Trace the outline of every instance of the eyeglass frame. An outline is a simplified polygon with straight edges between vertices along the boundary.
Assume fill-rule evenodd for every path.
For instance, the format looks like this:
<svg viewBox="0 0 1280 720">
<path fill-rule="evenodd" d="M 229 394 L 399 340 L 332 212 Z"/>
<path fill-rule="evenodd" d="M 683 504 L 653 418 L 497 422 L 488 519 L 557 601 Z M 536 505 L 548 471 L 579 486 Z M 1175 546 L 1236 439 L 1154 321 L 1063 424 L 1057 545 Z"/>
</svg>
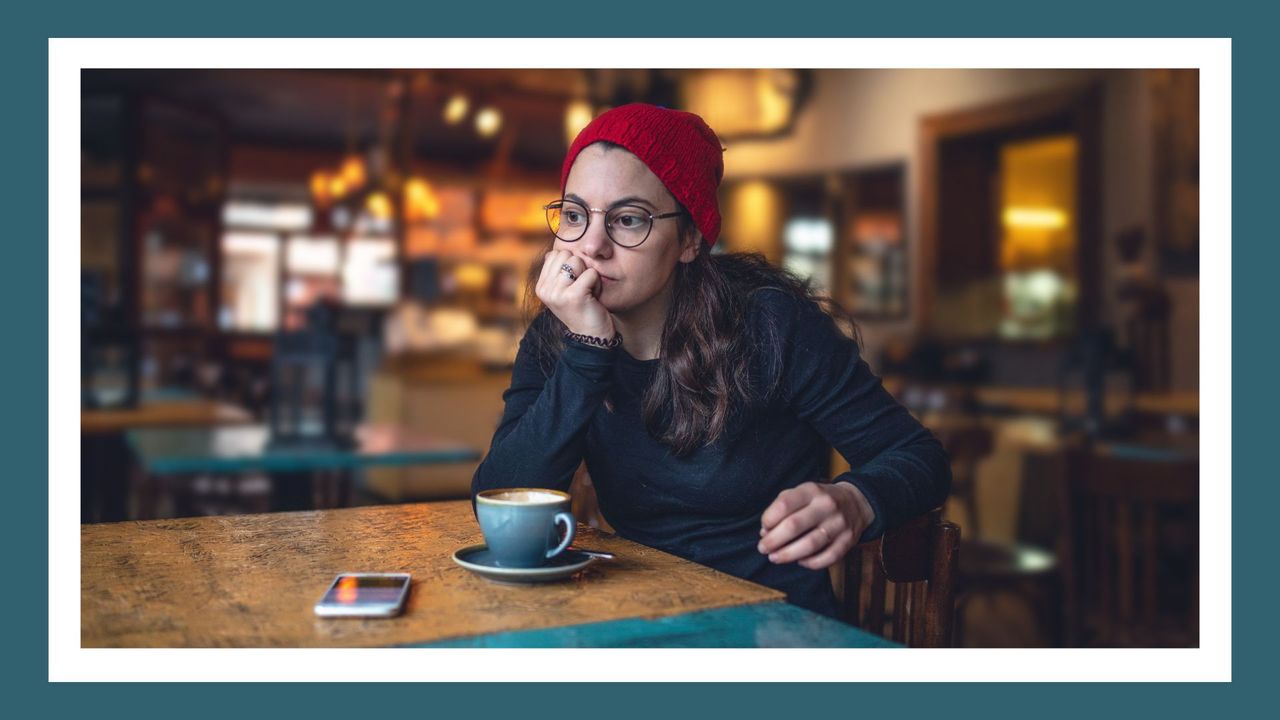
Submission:
<svg viewBox="0 0 1280 720">
<path fill-rule="evenodd" d="M 592 215 L 599 212 L 606 217 L 605 229 L 606 235 L 614 244 L 627 249 L 634 249 L 643 245 L 651 234 L 656 220 L 673 218 L 688 214 L 688 210 L 678 210 L 666 213 L 657 214 L 649 213 L 644 207 L 628 203 L 608 209 L 593 208 L 583 203 L 565 198 L 561 198 L 543 205 L 544 212 L 549 212 L 557 203 L 561 206 L 554 209 L 561 210 L 563 205 L 567 202 L 582 208 L 587 212 L 587 221 L 580 236 L 572 240 L 567 240 L 559 236 L 557 232 L 550 227 L 550 222 L 548 217 L 548 226 L 556 238 L 562 241 L 571 243 L 580 241 L 585 235 L 590 226 Z M 607 220 L 608 213 L 621 208 L 634 208 L 640 211 L 649 218 L 649 226 L 645 236 L 642 240 L 634 245 L 624 245 L 616 240 L 612 235 Z"/>
</svg>

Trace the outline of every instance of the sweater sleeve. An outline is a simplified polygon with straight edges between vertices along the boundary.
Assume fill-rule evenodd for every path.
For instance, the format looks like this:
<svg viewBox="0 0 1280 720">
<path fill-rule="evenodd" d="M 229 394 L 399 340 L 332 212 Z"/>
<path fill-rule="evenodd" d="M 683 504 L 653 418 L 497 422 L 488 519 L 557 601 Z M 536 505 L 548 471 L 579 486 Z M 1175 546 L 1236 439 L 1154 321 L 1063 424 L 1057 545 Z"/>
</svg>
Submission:
<svg viewBox="0 0 1280 720">
<path fill-rule="evenodd" d="M 542 487 L 567 491 L 583 456 L 586 429 L 592 415 L 603 401 L 612 382 L 616 350 L 605 350 L 569 341 L 549 374 L 541 366 L 526 335 L 521 343 L 514 366 L 511 385 L 504 393 L 504 411 L 487 454 L 473 476 L 472 494 L 489 489 L 508 487 Z"/>
<path fill-rule="evenodd" d="M 951 480 L 950 462 L 939 441 L 884 389 L 883 385 L 862 358 L 856 342 L 841 332 L 830 316 L 814 304 L 772 290 L 763 301 L 782 346 L 779 390 L 800 418 L 816 429 L 850 464 L 851 470 L 835 478 L 834 482 L 849 482 L 861 489 L 876 517 L 860 540 L 870 540 L 916 516 L 943 504 L 949 491 Z"/>
</svg>

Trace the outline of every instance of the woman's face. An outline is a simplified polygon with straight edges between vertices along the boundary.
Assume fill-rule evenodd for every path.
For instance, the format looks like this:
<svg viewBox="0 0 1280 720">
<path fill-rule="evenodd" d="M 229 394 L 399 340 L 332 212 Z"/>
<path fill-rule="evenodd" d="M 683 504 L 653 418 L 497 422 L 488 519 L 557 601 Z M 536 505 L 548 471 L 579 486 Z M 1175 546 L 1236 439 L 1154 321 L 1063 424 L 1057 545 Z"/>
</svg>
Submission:
<svg viewBox="0 0 1280 720">
<path fill-rule="evenodd" d="M 665 302 L 669 297 L 670 283 L 677 263 L 695 260 L 701 238 L 696 231 L 682 239 L 679 232 L 680 218 L 655 219 L 649 237 L 637 247 L 627 248 L 615 244 L 606 234 L 604 214 L 592 212 L 586 233 L 575 242 L 554 241 L 554 248 L 571 252 L 602 276 L 602 285 L 599 300 L 610 312 L 623 315 L 647 305 L 652 301 Z M 656 216 L 678 210 L 679 204 L 642 161 L 626 150 L 595 144 L 584 148 L 576 158 L 568 176 L 565 188 L 565 199 L 576 201 L 586 207 L 609 210 L 619 205 L 635 205 Z"/>
</svg>

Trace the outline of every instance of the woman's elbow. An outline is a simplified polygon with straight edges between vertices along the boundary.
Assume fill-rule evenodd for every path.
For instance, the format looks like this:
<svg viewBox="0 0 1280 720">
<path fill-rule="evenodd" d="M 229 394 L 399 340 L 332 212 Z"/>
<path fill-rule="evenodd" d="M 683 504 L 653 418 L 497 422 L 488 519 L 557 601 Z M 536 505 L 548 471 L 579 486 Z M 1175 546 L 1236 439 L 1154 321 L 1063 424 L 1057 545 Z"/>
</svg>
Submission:
<svg viewBox="0 0 1280 720">
<path fill-rule="evenodd" d="M 479 463 L 473 475 L 470 490 L 473 499 L 480 492 L 495 487 L 490 478 L 491 472 L 488 471 L 488 457 L 487 457 Z"/>
<path fill-rule="evenodd" d="M 922 442 L 922 449 L 926 454 L 931 493 L 930 502 L 930 509 L 942 506 L 946 501 L 950 493 L 952 482 L 952 468 L 949 455 L 937 438 L 931 434 Z"/>
<path fill-rule="evenodd" d="M 942 506 L 946 501 L 950 494 L 952 482 L 952 470 L 949 458 L 945 452 L 941 452 L 941 461 L 937 463 L 934 472 L 934 485 L 936 496 L 935 507 Z"/>
</svg>

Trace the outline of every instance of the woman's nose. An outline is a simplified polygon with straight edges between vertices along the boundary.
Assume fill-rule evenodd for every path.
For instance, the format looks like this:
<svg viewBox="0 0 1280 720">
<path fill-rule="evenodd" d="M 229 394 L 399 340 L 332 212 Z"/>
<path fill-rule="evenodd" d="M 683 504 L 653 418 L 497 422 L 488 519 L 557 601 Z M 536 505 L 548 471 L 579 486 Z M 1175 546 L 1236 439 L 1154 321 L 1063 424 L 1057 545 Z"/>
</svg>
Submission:
<svg viewBox="0 0 1280 720">
<path fill-rule="evenodd" d="M 577 244 L 582 253 L 591 257 L 606 256 L 611 252 L 612 241 L 608 237 L 603 219 L 590 223 L 586 231 Z"/>
</svg>

